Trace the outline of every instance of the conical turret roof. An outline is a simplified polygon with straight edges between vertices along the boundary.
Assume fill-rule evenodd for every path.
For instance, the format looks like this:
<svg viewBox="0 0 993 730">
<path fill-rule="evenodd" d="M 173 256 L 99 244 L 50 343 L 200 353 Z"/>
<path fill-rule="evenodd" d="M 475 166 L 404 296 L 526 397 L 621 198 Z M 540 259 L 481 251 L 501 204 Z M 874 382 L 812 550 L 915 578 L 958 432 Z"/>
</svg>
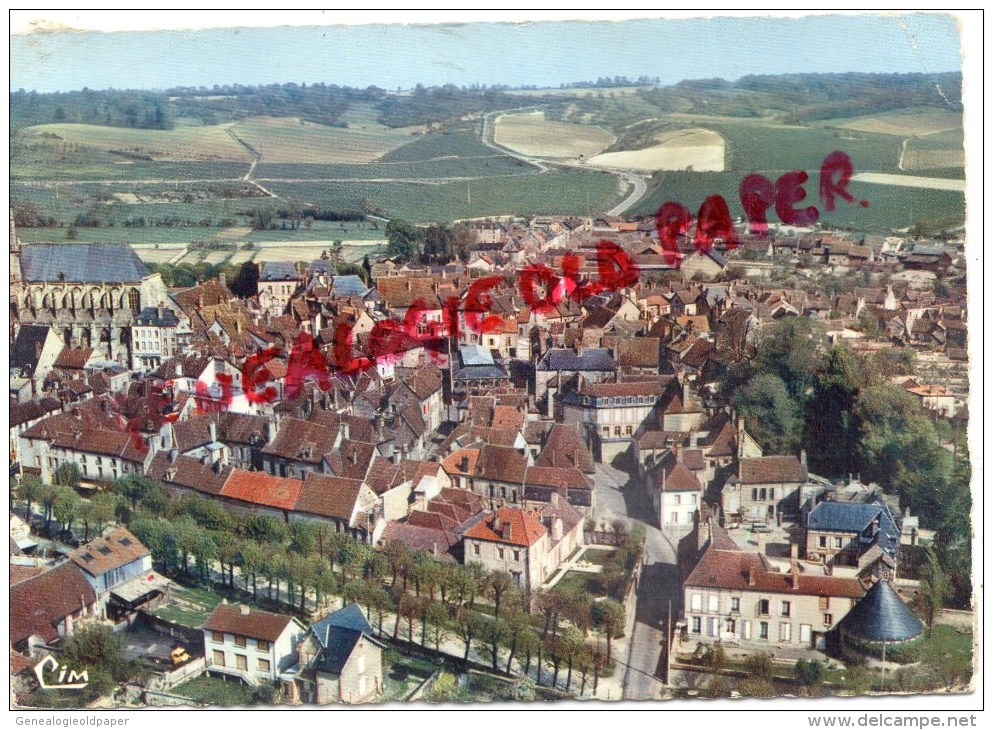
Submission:
<svg viewBox="0 0 993 730">
<path fill-rule="evenodd" d="M 901 642 L 915 638 L 923 632 L 923 624 L 910 610 L 887 581 L 878 581 L 840 623 L 842 629 L 862 640 L 876 642 L 884 641 L 893 642 Z"/>
</svg>

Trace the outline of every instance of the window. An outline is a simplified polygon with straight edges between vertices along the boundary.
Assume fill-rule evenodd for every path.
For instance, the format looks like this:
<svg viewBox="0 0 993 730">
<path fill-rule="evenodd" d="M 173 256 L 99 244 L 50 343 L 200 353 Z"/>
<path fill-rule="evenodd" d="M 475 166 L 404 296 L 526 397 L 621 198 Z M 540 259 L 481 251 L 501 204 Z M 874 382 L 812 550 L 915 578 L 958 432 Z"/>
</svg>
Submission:
<svg viewBox="0 0 993 730">
<path fill-rule="evenodd" d="M 769 615 L 770 608 L 769 604 L 769 600 L 765 599 L 758 600 L 758 611 L 759 615 Z"/>
<path fill-rule="evenodd" d="M 224 639 L 223 632 L 217 631 L 212 631 L 212 641 L 216 643 L 223 643 Z"/>
<path fill-rule="evenodd" d="M 819 547 L 824 548 L 828 547 L 827 546 L 827 537 L 825 536 L 820 536 L 819 539 Z"/>
<path fill-rule="evenodd" d="M 843 541 L 841 537 L 835 537 L 834 540 L 834 547 L 837 549 L 841 549 L 843 546 Z"/>
<path fill-rule="evenodd" d="M 824 613 L 823 616 L 823 622 L 825 626 L 833 626 L 833 616 L 829 613 Z"/>
<path fill-rule="evenodd" d="M 753 487 L 752 492 L 752 500 L 757 502 L 758 498 L 758 489 Z"/>
<path fill-rule="evenodd" d="M 827 610 L 830 606 L 830 598 L 827 596 L 819 596 L 819 610 L 823 611 Z"/>
<path fill-rule="evenodd" d="M 691 610 L 698 611 L 702 610 L 702 598 L 700 594 L 691 594 Z"/>
<path fill-rule="evenodd" d="M 602 430 L 603 430 L 603 435 L 605 436 L 609 436 L 609 434 L 610 430 L 608 426 L 604 426 Z"/>
<path fill-rule="evenodd" d="M 768 622 L 760 622 L 759 627 L 759 638 L 761 639 L 768 640 L 769 636 L 769 626 Z"/>
<path fill-rule="evenodd" d="M 730 600 L 730 610 L 735 613 L 740 612 L 740 598 L 732 597 Z"/>
<path fill-rule="evenodd" d="M 791 624 L 787 622 L 784 622 L 779 624 L 779 642 L 791 642 Z"/>
<path fill-rule="evenodd" d="M 235 645 L 239 647 L 247 647 L 247 640 L 245 636 L 235 635 L 234 640 Z"/>
<path fill-rule="evenodd" d="M 614 431 L 614 436 L 620 436 L 621 434 L 621 427 L 619 426 L 615 426 Z"/>
<path fill-rule="evenodd" d="M 513 553 L 513 558 L 515 562 L 519 562 L 520 558 L 520 551 L 518 550 L 514 550 Z"/>
<path fill-rule="evenodd" d="M 473 553 L 476 557 L 480 555 L 480 548 L 479 544 L 474 543 L 473 546 Z"/>
<path fill-rule="evenodd" d="M 670 517 L 670 523 L 673 524 L 678 524 L 678 519 L 679 515 L 677 511 L 672 511 Z"/>
<path fill-rule="evenodd" d="M 791 617 L 791 602 L 787 601 L 781 601 L 781 611 L 780 615 L 784 617 Z"/>
<path fill-rule="evenodd" d="M 707 634 L 711 637 L 718 637 L 719 631 L 720 619 L 716 618 L 708 618 L 708 629 Z"/>
<path fill-rule="evenodd" d="M 221 667 L 225 667 L 225 653 L 221 650 L 214 650 L 213 652 L 212 661 L 213 665 Z"/>
<path fill-rule="evenodd" d="M 702 624 L 700 616 L 695 616 L 691 618 L 692 624 L 691 631 L 695 634 L 700 634 L 702 629 L 701 628 Z"/>
<path fill-rule="evenodd" d="M 498 548 L 498 555 L 499 559 L 503 560 L 504 558 L 505 552 L 504 548 Z"/>
<path fill-rule="evenodd" d="M 258 659 L 258 671 L 269 674 L 271 671 L 271 662 L 267 659 Z"/>
<path fill-rule="evenodd" d="M 243 671 L 248 671 L 247 655 L 241 655 L 235 654 L 236 664 L 236 668 Z"/>
<path fill-rule="evenodd" d="M 625 435 L 629 435 L 628 436 L 632 435 L 632 426 L 628 424 L 625 428 Z"/>
<path fill-rule="evenodd" d="M 681 495 L 677 494 L 675 494 L 673 500 L 674 498 L 673 504 L 677 506 L 681 505 Z"/>
<path fill-rule="evenodd" d="M 708 611 L 711 613 L 717 613 L 719 609 L 719 597 L 716 595 L 709 595 L 708 598 Z"/>
<path fill-rule="evenodd" d="M 697 493 L 696 495 L 695 493 L 691 495 L 691 504 L 697 504 Z"/>
<path fill-rule="evenodd" d="M 799 639 L 801 644 L 808 645 L 811 643 L 812 626 L 808 624 L 801 624 L 800 629 L 800 634 Z"/>
<path fill-rule="evenodd" d="M 742 626 L 742 638 L 745 640 L 751 640 L 751 622 L 746 620 L 741 622 Z"/>
<path fill-rule="evenodd" d="M 260 651 L 266 652 L 270 651 L 270 642 L 263 640 L 257 640 L 257 649 Z"/>
</svg>

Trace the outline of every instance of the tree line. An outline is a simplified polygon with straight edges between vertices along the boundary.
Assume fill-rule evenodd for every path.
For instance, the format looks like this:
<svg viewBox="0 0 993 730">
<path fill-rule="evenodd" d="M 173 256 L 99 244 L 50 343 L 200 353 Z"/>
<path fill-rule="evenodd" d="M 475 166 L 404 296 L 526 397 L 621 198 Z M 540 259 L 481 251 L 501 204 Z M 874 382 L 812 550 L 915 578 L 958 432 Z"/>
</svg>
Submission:
<svg viewBox="0 0 993 730">
<path fill-rule="evenodd" d="M 461 225 L 433 224 L 426 227 L 418 227 L 407 221 L 400 219 L 392 219 L 386 226 L 384 231 L 387 241 L 387 255 L 406 262 L 413 262 L 430 265 L 444 265 L 457 261 L 468 262 L 475 236 L 471 230 Z"/>
</svg>

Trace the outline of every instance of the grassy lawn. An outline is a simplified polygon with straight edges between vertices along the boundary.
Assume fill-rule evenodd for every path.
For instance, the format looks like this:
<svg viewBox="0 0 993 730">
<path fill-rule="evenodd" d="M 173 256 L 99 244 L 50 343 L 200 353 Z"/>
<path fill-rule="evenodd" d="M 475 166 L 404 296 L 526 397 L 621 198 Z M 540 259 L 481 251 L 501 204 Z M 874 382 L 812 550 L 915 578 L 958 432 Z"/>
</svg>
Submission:
<svg viewBox="0 0 993 730">
<path fill-rule="evenodd" d="M 597 565 L 604 566 L 610 562 L 616 551 L 612 550 L 597 549 L 593 548 L 588 548 L 582 557 L 583 561 Z"/>
<path fill-rule="evenodd" d="M 923 660 L 935 666 L 939 666 L 943 664 L 954 664 L 971 667 L 973 659 L 973 632 L 961 633 L 951 626 L 935 625 L 931 637 L 926 639 L 922 652 Z"/>
<path fill-rule="evenodd" d="M 211 677 L 204 675 L 176 686 L 171 693 L 189 698 L 198 704 L 229 707 L 234 706 L 242 706 L 250 704 L 252 700 L 252 689 L 237 680 L 225 680 L 219 677 Z"/>
<path fill-rule="evenodd" d="M 394 650 L 388 650 L 384 652 L 384 671 L 383 676 L 384 694 L 380 701 L 384 702 L 397 701 L 401 700 L 411 692 L 434 672 L 439 666 L 424 658 L 416 656 L 407 656 Z"/>
<path fill-rule="evenodd" d="M 568 592 L 584 591 L 589 593 L 596 597 L 604 596 L 605 594 L 596 588 L 593 579 L 594 574 L 578 572 L 579 571 L 569 571 L 556 583 L 554 587 L 563 591 Z"/>
<path fill-rule="evenodd" d="M 207 589 L 190 587 L 174 584 L 171 589 L 172 601 L 161 606 L 154 611 L 154 615 L 166 621 L 194 628 L 201 627 L 214 608 L 221 602 L 223 596 Z"/>
</svg>

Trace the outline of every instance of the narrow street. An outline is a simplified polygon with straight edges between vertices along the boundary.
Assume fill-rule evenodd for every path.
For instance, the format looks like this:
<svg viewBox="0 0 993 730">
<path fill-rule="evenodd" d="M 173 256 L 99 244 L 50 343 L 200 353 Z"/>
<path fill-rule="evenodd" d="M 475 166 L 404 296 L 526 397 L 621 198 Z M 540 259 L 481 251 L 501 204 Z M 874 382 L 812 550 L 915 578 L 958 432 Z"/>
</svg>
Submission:
<svg viewBox="0 0 993 730">
<path fill-rule="evenodd" d="M 677 618 L 681 603 L 681 593 L 676 562 L 676 541 L 659 529 L 647 494 L 626 472 L 607 465 L 597 464 L 595 478 L 595 495 L 598 519 L 610 522 L 617 518 L 626 519 L 633 525 L 638 522 L 644 527 L 646 539 L 644 563 L 641 572 L 633 631 L 625 642 L 628 648 L 627 666 L 620 669 L 624 672 L 624 698 L 634 700 L 659 699 L 665 686 L 657 676 L 661 673 L 662 653 L 665 635 L 664 629 L 671 605 L 673 621 Z"/>
</svg>

